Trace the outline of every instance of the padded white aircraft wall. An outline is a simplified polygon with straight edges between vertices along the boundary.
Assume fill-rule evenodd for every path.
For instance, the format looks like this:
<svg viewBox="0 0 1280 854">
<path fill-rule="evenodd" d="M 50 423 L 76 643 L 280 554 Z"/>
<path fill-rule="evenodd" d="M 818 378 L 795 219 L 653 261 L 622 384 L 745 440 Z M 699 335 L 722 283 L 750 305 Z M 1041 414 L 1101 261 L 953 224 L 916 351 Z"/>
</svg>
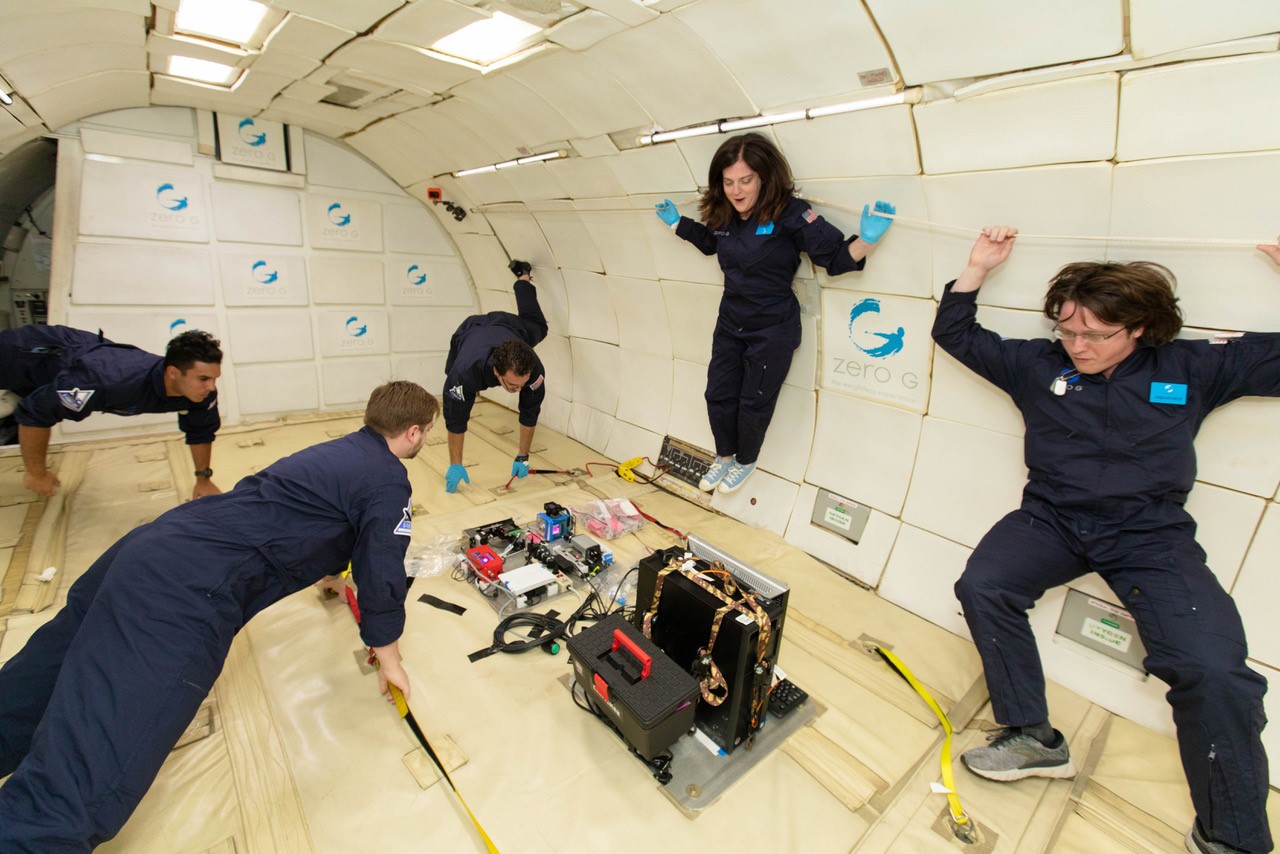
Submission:
<svg viewBox="0 0 1280 854">
<path fill-rule="evenodd" d="M 702 392 L 722 278 L 715 262 L 675 238 L 651 211 L 666 196 L 691 214 L 719 134 L 639 147 L 638 134 L 879 96 L 919 86 L 920 101 L 768 127 L 820 214 L 851 233 L 863 204 L 886 198 L 904 215 L 948 227 L 896 223 L 862 272 L 833 278 L 804 261 L 795 282 L 805 329 L 755 476 L 739 494 L 713 499 L 718 509 L 777 532 L 888 599 L 962 635 L 967 632 L 950 589 L 983 532 L 1017 503 L 1024 478 L 1020 417 L 1007 399 L 929 344 L 929 323 L 942 286 L 959 272 L 978 227 L 1009 222 L 1029 236 L 981 291 L 979 320 L 1006 335 L 1046 336 L 1049 326 L 1036 310 L 1047 278 L 1068 260 L 1149 258 L 1174 268 L 1191 337 L 1217 330 L 1280 329 L 1280 271 L 1253 248 L 1118 241 L 1115 236 L 1273 239 L 1280 228 L 1279 6 L 1272 0 L 971 0 L 805 0 L 565 0 L 556 13 L 504 6 L 548 28 L 542 52 L 487 74 L 434 60 L 419 47 L 490 11 L 488 0 L 271 0 L 280 26 L 239 60 L 245 77 L 229 91 L 147 73 L 168 42 L 145 31 L 151 5 L 141 0 L 63 0 L 46 8 L 0 0 L 0 71 L 19 97 L 0 117 L 0 151 L 100 110 L 171 104 L 283 122 L 347 142 L 420 202 L 431 186 L 471 212 L 462 222 L 431 206 L 466 267 L 481 310 L 512 307 L 507 258 L 529 258 L 552 332 L 539 349 L 549 371 L 543 423 L 618 459 L 657 452 L 664 434 L 710 446 Z M 419 310 L 423 336 L 446 336 L 461 305 L 415 310 L 374 294 L 372 264 L 407 254 L 389 243 L 393 208 L 410 204 L 380 177 L 354 185 L 308 172 L 308 186 L 290 192 L 217 178 L 200 159 L 163 166 L 185 170 L 207 212 L 297 206 L 291 231 L 269 216 L 271 243 L 230 218 L 205 231 L 172 232 L 160 242 L 128 232 L 81 237 L 80 251 L 114 253 L 101 282 L 77 281 L 79 317 L 130 315 L 160 342 L 175 314 L 217 324 L 248 363 L 234 365 L 234 405 L 255 413 L 271 383 L 298 374 L 289 406 L 329 405 L 355 394 L 354 366 L 419 366 L 431 361 L 394 317 Z M 1258 669 L 1280 670 L 1280 628 L 1272 615 L 1280 584 L 1271 568 L 1280 539 L 1280 402 L 1242 399 L 1211 417 L 1199 436 L 1200 478 L 1189 503 L 1214 570 L 1241 604 Z M 1171 728 L 1162 685 L 1054 637 L 1065 593 L 1054 590 L 1033 612 L 1049 677 L 1150 727 Z M 308 276 L 305 304 L 232 304 L 221 276 L 269 251 L 279 272 Z M 871 506 L 869 524 L 857 545 L 808 523 L 820 487 Z M 382 207 L 381 247 L 315 242 L 313 232 L 335 200 L 361 218 Z M 361 310 L 392 316 L 367 334 L 389 336 L 386 352 L 347 356 L 331 348 L 340 323 Z M 557 149 L 568 157 L 455 179 L 450 172 Z M 323 102 L 340 85 L 379 94 L 353 110 Z M 133 275 L 143 264 L 171 278 L 186 296 Z M 156 165 L 129 163 L 109 174 L 159 176 Z M 334 146 L 310 136 L 305 154 L 312 165 Z M 1097 577 L 1076 586 L 1099 599 L 1115 601 Z M 867 352 L 901 327 L 896 353 Z M 1280 727 L 1264 736 L 1280 747 Z"/>
<path fill-rule="evenodd" d="M 475 308 L 475 292 L 450 240 L 421 204 L 356 153 L 337 142 L 309 132 L 291 133 L 291 172 L 229 166 L 201 153 L 196 111 L 186 108 L 156 108 L 100 114 L 63 131 L 58 182 L 69 184 L 70 209 L 59 219 L 74 241 L 63 315 L 50 320 L 85 329 L 101 329 L 108 338 L 162 354 L 169 338 L 187 329 L 206 329 L 223 341 L 225 356 L 220 392 L 223 421 L 254 420 L 290 412 L 358 408 L 376 385 L 392 377 L 414 379 L 434 389 L 442 383 L 444 357 L 452 329 Z M 110 415 L 61 426 L 66 435 L 82 435 L 150 423 L 169 424 L 173 416 L 153 415 L 124 420 Z"/>
</svg>

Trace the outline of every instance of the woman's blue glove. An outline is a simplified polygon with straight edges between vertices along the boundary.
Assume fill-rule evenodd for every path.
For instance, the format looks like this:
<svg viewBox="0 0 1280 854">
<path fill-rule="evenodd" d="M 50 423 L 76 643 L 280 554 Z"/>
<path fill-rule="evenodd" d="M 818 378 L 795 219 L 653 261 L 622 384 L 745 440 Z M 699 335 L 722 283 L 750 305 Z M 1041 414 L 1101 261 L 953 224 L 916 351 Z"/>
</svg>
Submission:
<svg viewBox="0 0 1280 854">
<path fill-rule="evenodd" d="M 446 475 L 446 493 L 455 493 L 460 482 L 470 483 L 468 475 L 465 466 L 458 464 L 451 464 L 448 469 Z"/>
<path fill-rule="evenodd" d="M 526 455 L 523 460 L 519 455 L 513 461 L 511 472 L 512 476 L 518 478 L 525 478 L 529 473 L 529 467 Z"/>
<path fill-rule="evenodd" d="M 883 201 L 876 201 L 873 212 L 869 211 L 869 206 L 865 205 L 861 217 L 860 236 L 863 241 L 870 244 L 875 244 L 885 233 L 894 220 L 875 214 L 896 214 L 896 206 Z"/>
<path fill-rule="evenodd" d="M 665 199 L 662 203 L 655 205 L 655 212 L 660 219 L 670 227 L 678 223 L 680 219 L 680 215 L 675 205 L 669 199 Z"/>
</svg>

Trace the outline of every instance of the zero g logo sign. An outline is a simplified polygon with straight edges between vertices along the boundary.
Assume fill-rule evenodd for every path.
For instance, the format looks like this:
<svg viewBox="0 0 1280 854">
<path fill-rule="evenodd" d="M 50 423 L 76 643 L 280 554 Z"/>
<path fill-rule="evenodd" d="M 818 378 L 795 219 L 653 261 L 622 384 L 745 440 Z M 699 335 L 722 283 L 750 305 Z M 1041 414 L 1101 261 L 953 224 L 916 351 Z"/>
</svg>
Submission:
<svg viewBox="0 0 1280 854">
<path fill-rule="evenodd" d="M 325 218 L 328 224 L 323 228 L 323 235 L 328 238 L 346 241 L 354 241 L 361 237 L 352 213 L 346 210 L 341 202 L 332 202 L 325 210 Z"/>
<path fill-rule="evenodd" d="M 281 275 L 277 266 L 264 259 L 258 259 L 251 264 L 249 270 L 251 282 L 244 282 L 245 296 L 270 297 L 287 297 L 289 293 L 286 281 L 281 281 Z"/>
<path fill-rule="evenodd" d="M 258 130 L 252 118 L 246 118 L 239 122 L 238 129 L 238 136 L 243 143 L 253 148 L 258 148 L 264 145 L 267 141 L 267 137 L 266 133 Z"/>
<path fill-rule="evenodd" d="M 270 285 L 275 283 L 278 279 L 278 271 L 274 269 L 264 260 L 258 260 L 251 266 L 251 272 L 254 279 L 259 283 L 265 285 Z"/>
<path fill-rule="evenodd" d="M 190 198 L 188 194 L 169 181 L 157 186 L 154 193 L 155 202 L 161 210 L 150 212 L 149 221 L 153 224 L 167 226 L 197 226 L 200 222 L 199 216 L 190 208 Z"/>
<path fill-rule="evenodd" d="M 370 335 L 367 320 L 357 315 L 350 315 L 342 322 L 341 317 L 337 318 L 341 324 L 341 331 L 338 336 L 337 345 L 341 351 L 369 351 L 376 348 L 374 336 Z"/>
<path fill-rule="evenodd" d="M 876 328 L 867 316 L 880 314 L 880 300 L 873 298 L 866 298 L 854 305 L 850 312 L 848 330 L 850 339 L 856 348 L 872 358 L 882 359 L 894 356 L 902 350 L 905 342 L 905 328 L 899 325 L 894 332 L 869 331 Z"/>
<path fill-rule="evenodd" d="M 422 270 L 418 264 L 411 264 L 406 271 L 406 278 L 409 284 L 415 287 L 422 286 L 426 281 L 427 277 L 425 271 Z"/>
<path fill-rule="evenodd" d="M 345 330 L 351 338 L 359 338 L 367 335 L 367 325 L 361 323 L 358 316 L 352 316 L 345 322 Z"/>
</svg>

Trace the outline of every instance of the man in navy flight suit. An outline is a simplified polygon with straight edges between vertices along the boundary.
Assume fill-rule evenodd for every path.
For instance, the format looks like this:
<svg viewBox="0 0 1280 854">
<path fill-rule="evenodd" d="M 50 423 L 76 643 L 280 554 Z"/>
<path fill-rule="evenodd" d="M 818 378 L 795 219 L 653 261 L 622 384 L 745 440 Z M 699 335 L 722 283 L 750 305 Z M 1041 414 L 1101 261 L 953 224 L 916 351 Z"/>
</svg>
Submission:
<svg viewBox="0 0 1280 854">
<path fill-rule="evenodd" d="M 1197 817 L 1185 841 L 1190 852 L 1269 852 L 1273 846 L 1266 814 L 1269 769 L 1261 738 L 1266 680 L 1249 667 L 1242 621 L 1232 599 L 1205 564 L 1205 553 L 1195 540 L 1196 524 L 1183 506 L 1197 475 L 1193 440 L 1204 418 L 1215 408 L 1245 395 L 1280 396 L 1280 334 L 1245 334 L 1224 340 L 1174 340 L 1183 324 L 1168 269 L 1146 262 L 1069 264 L 1052 279 L 1043 306 L 1058 341 L 1004 339 L 976 323 L 976 293 L 990 271 L 1009 257 L 1017 229 L 992 226 L 978 238 L 963 274 L 945 288 L 932 333 L 941 348 L 1010 395 L 1026 421 L 1024 452 L 1029 475 L 1021 507 L 996 524 L 974 550 L 955 590 L 984 666 L 994 716 L 1001 726 L 988 746 L 967 751 L 961 759 L 972 772 L 992 780 L 1011 781 L 1033 776 L 1060 778 L 1075 776 L 1066 741 L 1049 723 L 1044 675 L 1026 613 L 1045 591 L 1094 570 L 1133 614 L 1147 653 L 1146 670 L 1167 683 L 1180 752 Z M 1258 246 L 1280 264 L 1280 246 Z"/>
<path fill-rule="evenodd" d="M 120 539 L 71 586 L 66 606 L 0 670 L 0 776 L 14 774 L 0 789 L 0 851 L 12 852 L 85 851 L 115 836 L 143 797 L 168 754 L 217 680 L 235 634 L 261 610 L 351 563 L 358 588 L 361 640 L 378 654 L 380 689 L 389 697 L 388 682 L 411 694 L 397 646 L 405 621 L 406 577 L 404 559 L 411 533 L 410 484 L 403 462 L 419 452 L 439 410 L 435 398 L 414 383 L 392 382 L 373 390 L 360 431 L 299 451 L 240 481 L 232 491 L 181 505 Z"/>
<path fill-rule="evenodd" d="M 163 358 L 128 345 L 114 343 L 97 334 L 67 327 L 36 324 L 0 332 L 0 387 L 20 399 L 14 412 L 19 428 L 19 440 L 25 468 L 24 487 L 47 497 L 55 495 L 61 482 L 45 463 L 52 426 L 62 420 L 80 421 L 97 411 L 129 416 L 144 413 L 180 412 L 178 422 L 192 454 L 196 478 L 192 499 L 221 492 L 211 479 L 211 447 L 220 424 L 215 383 L 221 372 L 222 353 L 218 341 L 205 331 L 192 330 L 173 337 Z"/>
<path fill-rule="evenodd" d="M 482 390 L 500 385 L 509 393 L 519 392 L 519 447 L 510 472 L 513 477 L 523 478 L 529 473 L 528 458 L 545 393 L 545 371 L 533 348 L 547 336 L 548 324 L 539 305 L 535 286 L 531 282 L 531 264 L 514 259 L 508 267 L 517 277 L 514 287 L 519 316 L 501 310 L 468 317 L 453 334 L 445 367 L 446 379 L 443 397 L 443 413 L 448 434 L 449 466 L 446 476 L 446 492 L 454 493 L 461 482 L 471 483 L 462 459 L 467 426 L 477 394 Z"/>
</svg>

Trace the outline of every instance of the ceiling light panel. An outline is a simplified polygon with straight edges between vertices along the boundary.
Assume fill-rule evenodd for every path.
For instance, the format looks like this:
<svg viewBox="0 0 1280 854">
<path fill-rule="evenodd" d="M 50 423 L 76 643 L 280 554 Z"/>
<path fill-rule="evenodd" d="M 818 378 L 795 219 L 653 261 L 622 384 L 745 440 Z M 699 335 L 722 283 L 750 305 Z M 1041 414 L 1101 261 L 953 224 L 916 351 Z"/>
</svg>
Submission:
<svg viewBox="0 0 1280 854">
<path fill-rule="evenodd" d="M 167 72 L 172 76 L 220 86 L 229 86 L 240 75 L 240 70 L 232 66 L 186 56 L 173 55 L 169 57 Z"/>
<path fill-rule="evenodd" d="M 375 38 L 414 45 L 425 48 L 465 27 L 488 18 L 482 11 L 447 0 L 416 0 L 400 9 L 382 22 L 372 34 Z"/>
<path fill-rule="evenodd" d="M 272 0 L 272 5 L 355 33 L 365 32 L 388 15 L 404 5 L 405 0 L 359 0 L 355 3 L 350 0 Z"/>
<path fill-rule="evenodd" d="M 495 12 L 491 17 L 474 22 L 431 44 L 431 49 L 483 65 L 491 64 L 529 46 L 542 29 L 502 12 Z"/>
<path fill-rule="evenodd" d="M 268 7 L 253 0 L 181 0 L 175 19 L 175 31 L 206 37 L 239 45 L 250 44 L 267 14 Z"/>
</svg>

